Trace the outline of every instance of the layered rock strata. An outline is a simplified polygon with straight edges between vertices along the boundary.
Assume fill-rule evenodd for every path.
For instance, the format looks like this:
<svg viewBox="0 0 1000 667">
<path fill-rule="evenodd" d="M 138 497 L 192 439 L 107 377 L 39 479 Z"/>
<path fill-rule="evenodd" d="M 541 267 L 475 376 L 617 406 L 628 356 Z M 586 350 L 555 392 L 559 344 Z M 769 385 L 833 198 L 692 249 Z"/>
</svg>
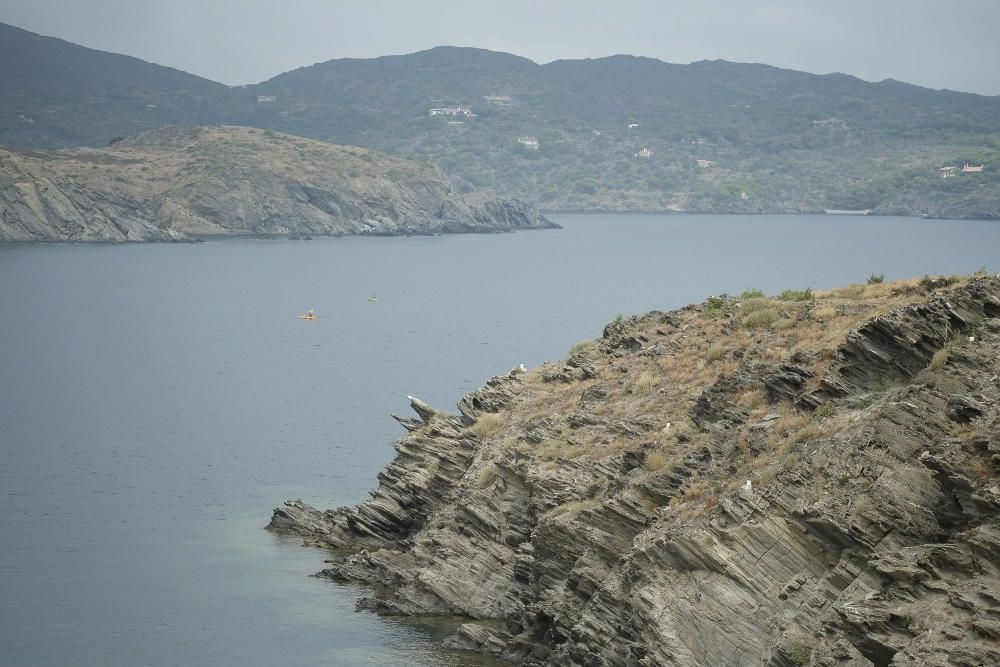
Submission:
<svg viewBox="0 0 1000 667">
<path fill-rule="evenodd" d="M 467 198 L 455 193 L 442 173 L 434 167 L 354 148 L 238 126 L 152 130 L 117 142 L 103 149 L 70 149 L 50 152 L 0 150 L 0 241 L 174 241 L 224 235 L 293 236 L 362 234 L 389 235 L 508 231 L 555 226 L 529 205 L 511 199 Z"/>
<path fill-rule="evenodd" d="M 407 430 L 370 500 L 352 508 L 320 512 L 299 501 L 276 510 L 270 528 L 299 532 L 311 543 L 338 549 L 324 577 L 373 584 L 388 594 L 363 598 L 358 607 L 389 614 L 459 614 L 471 619 L 447 643 L 530 665 L 742 665 L 969 666 L 1000 663 L 1000 277 L 978 277 L 852 287 L 799 301 L 721 297 L 671 313 L 655 312 L 608 325 L 601 340 L 577 346 L 567 360 L 530 371 L 512 371 L 462 400 L 459 414 L 448 414 L 411 398 L 417 419 L 399 418 Z"/>
</svg>

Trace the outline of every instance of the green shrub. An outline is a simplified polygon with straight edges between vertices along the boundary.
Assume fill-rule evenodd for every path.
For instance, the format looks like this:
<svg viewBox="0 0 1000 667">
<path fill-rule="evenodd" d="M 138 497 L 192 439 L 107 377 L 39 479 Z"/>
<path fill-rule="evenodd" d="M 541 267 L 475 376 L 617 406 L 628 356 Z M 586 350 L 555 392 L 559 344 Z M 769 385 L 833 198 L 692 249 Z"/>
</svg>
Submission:
<svg viewBox="0 0 1000 667">
<path fill-rule="evenodd" d="M 761 328 L 768 328 L 781 318 L 781 314 L 777 309 L 773 307 L 750 313 L 743 318 L 742 323 L 744 327 L 752 329 Z"/>
<path fill-rule="evenodd" d="M 708 315 L 713 315 L 719 313 L 725 307 L 727 300 L 724 296 L 712 296 L 707 299 L 704 309 L 704 313 Z"/>
<path fill-rule="evenodd" d="M 789 642 L 788 649 L 789 656 L 793 663 L 800 667 L 805 667 L 811 662 L 813 650 L 811 643 L 806 638 L 794 638 Z"/>
<path fill-rule="evenodd" d="M 826 402 L 819 406 L 816 410 L 816 414 L 821 417 L 829 417 L 834 413 L 835 409 L 835 405 L 830 402 Z"/>
<path fill-rule="evenodd" d="M 743 292 L 740 296 L 741 300 L 742 299 L 764 298 L 764 294 L 761 290 L 757 289 L 751 289 Z"/>
<path fill-rule="evenodd" d="M 881 392 L 885 391 L 890 388 L 891 382 L 888 378 L 884 377 L 880 377 L 872 384 L 872 390 L 876 392 Z"/>
<path fill-rule="evenodd" d="M 885 278 L 884 274 L 871 274 L 866 281 L 868 285 L 882 284 L 884 282 Z"/>
<path fill-rule="evenodd" d="M 784 301 L 808 301 L 814 298 L 811 288 L 807 288 L 804 290 L 786 290 L 781 293 L 778 298 Z"/>
</svg>

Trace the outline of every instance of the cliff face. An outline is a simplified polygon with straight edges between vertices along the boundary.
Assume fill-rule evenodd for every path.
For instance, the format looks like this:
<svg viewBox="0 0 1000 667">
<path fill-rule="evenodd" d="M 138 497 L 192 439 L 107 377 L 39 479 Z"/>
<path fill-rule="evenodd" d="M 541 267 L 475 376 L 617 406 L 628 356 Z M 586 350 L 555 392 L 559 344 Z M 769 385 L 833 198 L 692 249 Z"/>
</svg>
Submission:
<svg viewBox="0 0 1000 667">
<path fill-rule="evenodd" d="M 298 531 L 312 544 L 337 548 L 339 556 L 323 574 L 337 580 L 376 584 L 389 594 L 360 600 L 359 607 L 389 614 L 459 614 L 472 618 L 449 643 L 492 653 L 526 665 L 996 665 L 1000 657 L 1000 276 L 849 287 L 830 293 L 785 293 L 785 299 L 719 297 L 672 313 L 655 312 L 608 325 L 601 340 L 577 345 L 566 361 L 498 377 L 462 400 L 453 416 L 411 398 L 417 419 L 397 418 L 407 430 L 370 500 L 355 507 L 321 512 L 297 500 L 276 510 L 269 528 Z"/>
<path fill-rule="evenodd" d="M 250 128 L 216 127 L 154 130 L 120 141 L 106 148 L 35 152 L 0 150 L 0 241 L 66 240 L 77 241 L 158 241 L 183 240 L 198 236 L 249 235 L 433 234 L 447 232 L 490 232 L 555 226 L 529 206 L 513 200 L 468 201 L 453 191 L 443 175 L 432 167 L 355 148 L 328 144 Z"/>
</svg>

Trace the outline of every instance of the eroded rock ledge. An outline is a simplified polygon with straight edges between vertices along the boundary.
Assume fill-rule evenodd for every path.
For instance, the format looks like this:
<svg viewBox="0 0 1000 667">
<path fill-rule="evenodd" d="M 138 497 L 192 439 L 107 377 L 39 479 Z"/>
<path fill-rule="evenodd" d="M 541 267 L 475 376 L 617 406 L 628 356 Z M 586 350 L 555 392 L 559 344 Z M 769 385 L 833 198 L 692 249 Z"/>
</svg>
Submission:
<svg viewBox="0 0 1000 667">
<path fill-rule="evenodd" d="M 390 595 L 362 599 L 358 607 L 390 614 L 460 614 L 470 619 L 448 643 L 531 665 L 1000 665 L 1000 277 L 979 277 L 852 287 L 793 300 L 721 297 L 671 313 L 656 312 L 610 324 L 599 341 L 578 345 L 566 361 L 498 377 L 460 402 L 460 415 L 449 414 L 410 398 L 418 419 L 399 418 L 407 430 L 370 500 L 354 507 L 322 512 L 296 501 L 276 510 L 270 528 L 300 532 L 310 543 L 342 549 L 323 576 L 381 585 Z"/>
</svg>

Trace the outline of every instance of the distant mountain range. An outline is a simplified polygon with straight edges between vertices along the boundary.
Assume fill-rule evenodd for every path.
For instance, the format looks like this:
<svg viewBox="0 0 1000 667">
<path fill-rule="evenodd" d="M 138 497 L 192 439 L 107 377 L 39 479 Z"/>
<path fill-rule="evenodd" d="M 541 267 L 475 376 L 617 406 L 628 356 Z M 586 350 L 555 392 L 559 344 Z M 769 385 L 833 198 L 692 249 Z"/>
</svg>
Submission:
<svg viewBox="0 0 1000 667">
<path fill-rule="evenodd" d="M 404 56 L 334 60 L 288 72 L 256 85 L 233 88 L 126 56 L 104 53 L 0 24 L 0 143 L 20 147 L 101 146 L 114 138 L 165 125 L 240 124 L 359 146 L 434 163 L 443 169 L 460 191 L 487 190 L 519 196 L 548 209 L 667 210 L 726 212 L 790 212 L 844 209 L 954 217 L 1000 217 L 1000 98 L 927 89 L 890 80 L 872 84 L 844 74 L 815 75 L 767 66 L 716 61 L 679 65 L 629 56 L 539 64 L 513 55 L 468 48 L 441 47 Z M 939 167 L 986 163 L 983 172 L 942 178 Z"/>
</svg>

